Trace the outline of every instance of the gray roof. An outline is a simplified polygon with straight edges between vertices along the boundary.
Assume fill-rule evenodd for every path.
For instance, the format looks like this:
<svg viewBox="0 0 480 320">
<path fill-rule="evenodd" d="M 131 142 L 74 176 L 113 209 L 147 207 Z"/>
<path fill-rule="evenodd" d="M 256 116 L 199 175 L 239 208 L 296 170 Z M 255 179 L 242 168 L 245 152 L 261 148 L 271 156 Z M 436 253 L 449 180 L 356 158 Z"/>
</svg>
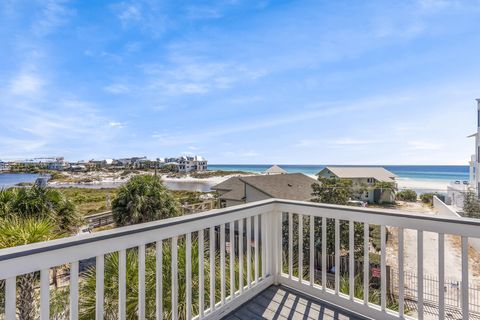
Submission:
<svg viewBox="0 0 480 320">
<path fill-rule="evenodd" d="M 260 176 L 249 176 L 240 178 L 240 180 L 260 191 L 274 198 L 277 198 L 293 200 L 299 200 L 303 201 L 312 199 L 312 184 L 318 181 L 301 173 L 291 173 L 289 174 L 268 175 Z"/>
<path fill-rule="evenodd" d="M 374 178 L 379 181 L 386 182 L 394 182 L 396 175 L 382 167 L 363 167 L 351 166 L 353 167 L 341 166 L 337 167 L 333 166 L 327 166 L 321 171 L 316 175 L 318 175 L 327 170 L 334 174 L 336 176 L 340 178 L 348 179 L 361 178 Z"/>
<path fill-rule="evenodd" d="M 288 172 L 277 165 L 274 165 L 265 171 L 266 174 L 284 174 Z"/>
<path fill-rule="evenodd" d="M 221 183 L 210 188 L 214 190 L 229 191 L 219 197 L 222 199 L 235 200 L 245 200 L 245 183 L 267 195 L 273 198 L 277 198 L 293 200 L 301 200 L 303 201 L 312 199 L 312 184 L 318 181 L 301 173 L 288 173 L 286 174 L 264 175 L 256 176 L 232 177 Z"/>
<path fill-rule="evenodd" d="M 232 177 L 216 185 L 211 187 L 212 190 L 223 191 L 228 191 L 220 196 L 221 199 L 236 200 L 240 201 L 244 199 L 245 195 L 244 188 L 244 182 L 240 181 L 240 177 Z"/>
<path fill-rule="evenodd" d="M 221 191 L 231 190 L 238 187 L 243 187 L 243 183 L 240 181 L 240 177 L 232 177 L 218 184 L 211 187 L 211 189 L 216 190 L 223 190 Z"/>
</svg>

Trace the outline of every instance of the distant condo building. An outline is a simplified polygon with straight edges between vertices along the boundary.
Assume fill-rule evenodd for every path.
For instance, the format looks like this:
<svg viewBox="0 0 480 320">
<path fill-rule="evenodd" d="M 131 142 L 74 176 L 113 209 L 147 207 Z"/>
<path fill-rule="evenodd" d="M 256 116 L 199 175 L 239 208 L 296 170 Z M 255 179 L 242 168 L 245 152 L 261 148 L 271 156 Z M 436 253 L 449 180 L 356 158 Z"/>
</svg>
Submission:
<svg viewBox="0 0 480 320">
<path fill-rule="evenodd" d="M 469 178 L 470 176 L 470 186 L 476 190 L 478 195 L 480 191 L 480 99 L 476 99 L 477 103 L 477 132 L 468 137 L 475 137 L 475 154 L 471 156 L 470 165 Z"/>
<path fill-rule="evenodd" d="M 156 169 L 168 166 L 171 166 L 171 171 L 185 173 L 199 171 L 206 171 L 208 167 L 206 159 L 201 156 L 182 156 L 174 158 L 163 158 L 149 159 L 145 156 L 115 159 L 93 160 L 82 160 L 70 163 L 62 157 L 54 157 L 36 158 L 23 160 L 9 161 L 8 162 L 0 160 L 0 172 L 5 172 L 13 170 L 38 169 L 57 170 L 55 171 L 69 170 L 73 172 L 80 172 L 98 169 L 108 168 L 120 170 L 125 169 Z"/>
<path fill-rule="evenodd" d="M 19 166 L 37 168 L 41 169 L 56 170 L 64 170 L 70 167 L 69 162 L 65 161 L 64 157 L 40 157 L 36 158 L 17 161 L 13 161 L 10 163 L 10 167 L 15 166 Z"/>
<path fill-rule="evenodd" d="M 169 163 L 171 163 L 176 164 L 179 172 L 184 172 L 184 173 L 196 171 L 206 171 L 208 167 L 207 166 L 207 160 L 204 158 L 200 156 L 181 156 L 181 157 L 174 159 L 168 159 L 171 160 L 175 160 L 173 161 L 169 161 Z"/>
<path fill-rule="evenodd" d="M 10 167 L 10 163 L 6 162 L 0 160 L 0 172 L 9 171 Z"/>
<path fill-rule="evenodd" d="M 463 206 L 465 195 L 468 191 L 473 191 L 478 196 L 480 196 L 480 99 L 476 99 L 477 103 L 477 132 L 467 137 L 470 138 L 475 138 L 475 154 L 472 155 L 469 164 L 469 181 L 452 181 L 447 187 L 447 195 L 445 201 L 448 205 L 451 205 L 461 210 Z"/>
</svg>

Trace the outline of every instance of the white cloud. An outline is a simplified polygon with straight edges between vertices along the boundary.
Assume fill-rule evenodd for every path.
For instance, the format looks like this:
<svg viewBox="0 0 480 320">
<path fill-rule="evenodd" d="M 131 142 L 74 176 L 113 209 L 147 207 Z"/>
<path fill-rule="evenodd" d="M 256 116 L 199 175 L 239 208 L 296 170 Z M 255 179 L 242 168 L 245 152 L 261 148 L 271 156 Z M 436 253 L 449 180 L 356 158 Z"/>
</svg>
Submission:
<svg viewBox="0 0 480 320">
<path fill-rule="evenodd" d="M 215 62 L 197 57 L 192 57 L 183 55 L 173 54 L 170 58 L 169 64 L 146 64 L 139 66 L 149 78 L 149 83 L 148 88 L 153 91 L 159 91 L 159 89 L 173 95 L 188 94 L 205 94 L 213 91 L 229 89 L 240 83 L 255 80 L 266 75 L 265 70 L 253 70 L 237 63 L 229 62 Z"/>
<path fill-rule="evenodd" d="M 443 148 L 444 146 L 443 144 L 439 143 L 432 142 L 428 141 L 409 141 L 408 144 L 409 148 L 413 150 L 427 150 L 425 151 L 432 150 L 439 150 Z"/>
<path fill-rule="evenodd" d="M 164 133 L 154 132 L 151 136 L 158 145 L 167 146 L 179 146 L 189 144 L 196 143 L 196 137 L 194 136 L 184 134 L 183 136 L 181 132 L 177 134 L 173 135 L 174 134 Z"/>
<path fill-rule="evenodd" d="M 119 13 L 118 17 L 124 24 L 128 23 L 132 21 L 138 21 L 142 20 L 142 15 L 141 10 L 138 6 L 131 4 L 132 5 L 128 5 Z"/>
<path fill-rule="evenodd" d="M 21 73 L 11 81 L 10 86 L 10 91 L 14 94 L 19 95 L 23 95 L 36 93 L 40 91 L 44 84 L 44 80 L 38 76 L 34 74 L 30 73 Z"/>
<path fill-rule="evenodd" d="M 126 85 L 122 84 L 112 84 L 103 88 L 105 91 L 114 94 L 121 94 L 130 92 L 130 88 Z"/>
<path fill-rule="evenodd" d="M 374 144 L 380 142 L 376 140 L 359 139 L 351 138 L 345 137 L 347 138 L 329 139 L 302 139 L 294 146 L 299 147 L 309 147 L 328 146 L 332 147 L 347 146 L 358 146 Z"/>
<path fill-rule="evenodd" d="M 333 144 L 338 145 L 366 145 L 375 143 L 378 141 L 373 140 L 369 140 L 350 138 L 342 138 L 332 141 Z"/>
<path fill-rule="evenodd" d="M 111 121 L 108 123 L 109 127 L 121 129 L 121 128 L 125 128 L 127 124 L 120 122 Z"/>
<path fill-rule="evenodd" d="M 36 35 L 40 36 L 44 36 L 52 32 L 68 22 L 68 18 L 75 12 L 73 10 L 68 8 L 67 5 L 69 1 L 67 0 L 46 0 L 40 2 L 42 5 L 40 17 L 32 26 L 32 30 Z"/>
<path fill-rule="evenodd" d="M 242 150 L 232 151 L 228 151 L 222 152 L 223 156 L 227 157 L 228 158 L 232 158 L 236 159 L 241 158 L 255 158 L 261 156 L 261 154 L 253 150 L 246 150 L 240 149 Z"/>
</svg>

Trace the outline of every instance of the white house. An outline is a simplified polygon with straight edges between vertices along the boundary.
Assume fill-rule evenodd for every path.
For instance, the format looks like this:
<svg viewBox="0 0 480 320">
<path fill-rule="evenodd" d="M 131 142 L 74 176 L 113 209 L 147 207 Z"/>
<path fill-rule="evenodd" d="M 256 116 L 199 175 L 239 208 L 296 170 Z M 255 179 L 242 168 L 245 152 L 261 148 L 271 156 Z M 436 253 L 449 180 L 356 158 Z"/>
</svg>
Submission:
<svg viewBox="0 0 480 320">
<path fill-rule="evenodd" d="M 334 177 L 338 178 L 352 180 L 354 188 L 363 189 L 367 190 L 358 195 L 359 200 L 366 201 L 370 203 L 385 202 L 394 202 L 395 198 L 395 194 L 388 190 L 382 190 L 374 188 L 377 182 L 382 182 L 393 183 L 396 187 L 396 175 L 382 167 L 336 166 L 327 166 L 316 175 L 325 178 L 330 178 Z"/>
<path fill-rule="evenodd" d="M 278 174 L 286 174 L 287 172 L 287 171 L 277 165 L 274 165 L 265 171 L 265 174 L 269 175 Z"/>
<path fill-rule="evenodd" d="M 58 157 L 53 160 L 54 161 L 48 162 L 47 168 L 50 170 L 64 170 L 70 167 L 69 163 L 62 157 Z"/>
<path fill-rule="evenodd" d="M 175 162 L 178 166 L 178 171 L 180 172 L 184 172 L 203 171 L 207 170 L 208 166 L 207 165 L 207 160 L 200 156 L 182 156 L 178 158 L 177 158 Z M 174 160 L 172 159 L 167 159 L 170 160 Z M 171 162 L 173 161 L 168 161 Z"/>
<path fill-rule="evenodd" d="M 5 171 L 9 171 L 10 167 L 10 164 L 8 162 L 0 161 L 0 172 Z"/>
</svg>

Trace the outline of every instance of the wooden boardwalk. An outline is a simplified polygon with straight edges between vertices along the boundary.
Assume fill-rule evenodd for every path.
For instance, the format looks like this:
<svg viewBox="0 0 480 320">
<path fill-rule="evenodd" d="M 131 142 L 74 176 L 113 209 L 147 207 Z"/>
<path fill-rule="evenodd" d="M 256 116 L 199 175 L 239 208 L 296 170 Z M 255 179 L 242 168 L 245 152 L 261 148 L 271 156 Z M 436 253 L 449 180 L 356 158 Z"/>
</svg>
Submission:
<svg viewBox="0 0 480 320">
<path fill-rule="evenodd" d="M 333 319 L 346 320 L 363 320 L 367 319 L 353 314 L 346 310 L 341 309 L 321 301 L 312 298 L 285 287 L 281 286 L 271 286 L 255 297 L 225 317 L 224 320 L 279 319 L 306 319 L 304 320 L 316 319 L 335 320 Z"/>
</svg>

